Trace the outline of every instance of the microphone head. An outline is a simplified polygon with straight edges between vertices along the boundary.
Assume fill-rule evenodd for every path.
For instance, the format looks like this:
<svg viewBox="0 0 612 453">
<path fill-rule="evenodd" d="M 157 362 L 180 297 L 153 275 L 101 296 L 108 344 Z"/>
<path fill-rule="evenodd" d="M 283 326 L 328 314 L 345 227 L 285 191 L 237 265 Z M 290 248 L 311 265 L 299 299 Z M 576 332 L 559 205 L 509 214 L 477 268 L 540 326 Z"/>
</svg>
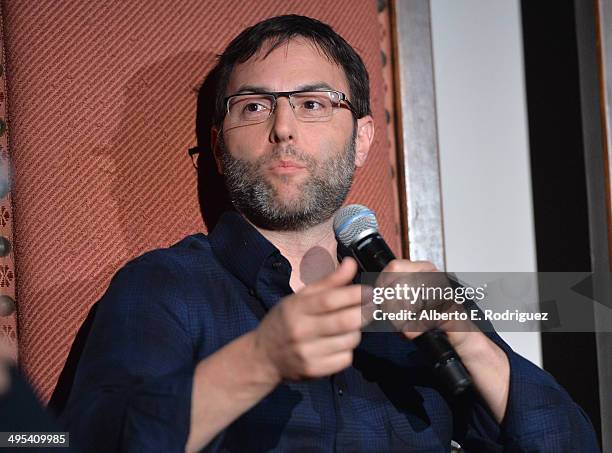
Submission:
<svg viewBox="0 0 612 453">
<path fill-rule="evenodd" d="M 378 231 L 378 224 L 374 212 L 362 205 L 357 204 L 353 204 L 344 207 L 339 210 L 334 217 L 333 227 L 337 240 L 346 247 L 350 247 L 356 242 L 362 238 Z"/>
</svg>

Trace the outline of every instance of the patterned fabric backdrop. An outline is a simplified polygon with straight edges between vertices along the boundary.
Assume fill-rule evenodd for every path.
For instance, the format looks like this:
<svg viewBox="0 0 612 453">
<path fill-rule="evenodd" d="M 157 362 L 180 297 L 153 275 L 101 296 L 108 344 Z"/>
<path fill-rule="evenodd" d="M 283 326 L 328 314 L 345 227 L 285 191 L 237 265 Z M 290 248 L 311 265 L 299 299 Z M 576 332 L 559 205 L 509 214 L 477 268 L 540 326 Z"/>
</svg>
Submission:
<svg viewBox="0 0 612 453">
<path fill-rule="evenodd" d="M 2 21 L 0 21 L 0 154 L 0 342 L 4 342 L 13 359 L 17 360 L 17 340 L 15 302 L 15 264 L 13 252 L 13 223 L 11 190 L 11 163 L 8 148 L 8 133 L 7 120 L 8 116 L 5 62 L 4 41 L 2 26 Z M 0 6 L 0 20 L 3 14 Z"/>
<path fill-rule="evenodd" d="M 4 4 L 3 18 L 6 49 L 6 79 L 10 96 L 11 157 L 14 167 L 13 203 L 16 270 L 9 255 L 2 260 L 0 288 L 14 298 L 16 274 L 20 362 L 43 401 L 47 401 L 56 383 L 74 337 L 89 310 L 107 286 L 112 275 L 124 262 L 152 248 L 167 246 L 190 233 L 204 230 L 196 196 L 196 177 L 186 150 L 195 145 L 194 123 L 196 103 L 195 90 L 213 64 L 215 57 L 238 31 L 266 17 L 287 13 L 305 14 L 328 22 L 358 50 L 370 71 L 376 139 L 366 166 L 358 171 L 350 199 L 368 205 L 377 212 L 383 233 L 399 256 L 400 247 L 393 125 L 391 62 L 388 9 L 384 0 L 288 0 L 281 4 L 275 0 L 245 2 L 240 0 L 178 1 L 142 0 L 96 2 L 67 0 L 13 0 Z M 2 197 L 2 234 L 10 240 L 11 200 Z M 2 329 L 15 339 L 14 317 L 2 318 Z M 6 154 L 6 130 L 0 140 Z"/>
</svg>

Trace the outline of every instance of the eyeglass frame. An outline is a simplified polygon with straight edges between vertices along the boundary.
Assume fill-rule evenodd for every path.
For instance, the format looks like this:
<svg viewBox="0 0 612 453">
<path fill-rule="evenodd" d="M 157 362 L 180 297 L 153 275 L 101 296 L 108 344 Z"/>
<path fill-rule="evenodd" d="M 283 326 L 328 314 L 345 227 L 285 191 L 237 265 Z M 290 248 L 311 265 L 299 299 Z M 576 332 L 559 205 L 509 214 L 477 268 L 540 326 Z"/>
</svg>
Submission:
<svg viewBox="0 0 612 453">
<path fill-rule="evenodd" d="M 330 89 L 317 90 L 309 89 L 301 89 L 303 90 L 285 91 L 274 92 L 268 91 L 261 91 L 237 93 L 231 95 L 224 98 L 225 110 L 225 115 L 229 115 L 229 103 L 231 99 L 239 96 L 252 95 L 267 95 L 273 97 L 273 105 L 267 118 L 260 122 L 262 123 L 268 120 L 275 111 L 279 97 L 286 97 L 294 113 L 296 108 L 291 101 L 291 96 L 303 93 L 336 93 L 338 96 L 338 108 L 343 101 L 356 119 L 358 117 L 357 112 L 355 108 L 349 100 L 345 93 L 338 90 Z M 253 123 L 256 124 L 261 124 L 259 123 Z"/>
</svg>

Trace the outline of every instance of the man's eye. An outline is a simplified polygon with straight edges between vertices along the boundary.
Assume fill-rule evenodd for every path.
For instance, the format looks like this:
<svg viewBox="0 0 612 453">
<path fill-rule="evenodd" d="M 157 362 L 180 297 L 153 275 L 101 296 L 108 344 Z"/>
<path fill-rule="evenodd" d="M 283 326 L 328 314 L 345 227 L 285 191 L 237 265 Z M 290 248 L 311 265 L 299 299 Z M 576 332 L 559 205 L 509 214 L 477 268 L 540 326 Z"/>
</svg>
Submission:
<svg viewBox="0 0 612 453">
<path fill-rule="evenodd" d="M 244 111 L 248 113 L 253 113 L 260 112 L 266 109 L 267 108 L 263 105 L 259 103 L 249 103 L 244 107 Z"/>
<path fill-rule="evenodd" d="M 323 106 L 319 101 L 315 100 L 306 100 L 302 103 L 302 107 L 307 110 L 312 110 L 321 109 Z"/>
</svg>

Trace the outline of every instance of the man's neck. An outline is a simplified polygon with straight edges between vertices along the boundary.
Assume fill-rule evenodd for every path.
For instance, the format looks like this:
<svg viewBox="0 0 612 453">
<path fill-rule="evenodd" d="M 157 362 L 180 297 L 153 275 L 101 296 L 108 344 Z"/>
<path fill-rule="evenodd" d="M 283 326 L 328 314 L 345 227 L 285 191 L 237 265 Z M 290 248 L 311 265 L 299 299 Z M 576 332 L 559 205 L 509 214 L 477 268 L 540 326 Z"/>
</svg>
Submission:
<svg viewBox="0 0 612 453">
<path fill-rule="evenodd" d="M 292 267 L 290 282 L 291 287 L 295 292 L 307 285 L 316 281 L 334 271 L 338 263 L 337 258 L 337 243 L 333 230 L 333 217 L 324 222 L 303 231 L 279 231 L 267 230 L 254 226 L 258 231 L 275 246 L 290 263 Z"/>
</svg>

